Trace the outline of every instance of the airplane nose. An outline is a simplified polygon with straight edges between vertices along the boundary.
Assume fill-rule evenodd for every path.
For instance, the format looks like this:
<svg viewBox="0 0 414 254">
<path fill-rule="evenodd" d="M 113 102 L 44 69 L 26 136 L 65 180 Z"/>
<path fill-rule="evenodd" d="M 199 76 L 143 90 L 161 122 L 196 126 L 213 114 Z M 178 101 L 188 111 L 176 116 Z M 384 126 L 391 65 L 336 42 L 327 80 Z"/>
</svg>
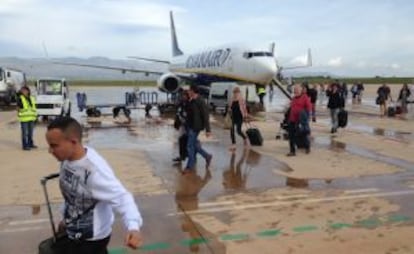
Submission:
<svg viewBox="0 0 414 254">
<path fill-rule="evenodd" d="M 268 83 L 276 76 L 277 72 L 277 68 L 276 63 L 273 58 L 268 58 L 266 59 L 261 59 L 260 64 L 260 71 L 257 73 L 262 77 L 263 83 Z"/>
</svg>

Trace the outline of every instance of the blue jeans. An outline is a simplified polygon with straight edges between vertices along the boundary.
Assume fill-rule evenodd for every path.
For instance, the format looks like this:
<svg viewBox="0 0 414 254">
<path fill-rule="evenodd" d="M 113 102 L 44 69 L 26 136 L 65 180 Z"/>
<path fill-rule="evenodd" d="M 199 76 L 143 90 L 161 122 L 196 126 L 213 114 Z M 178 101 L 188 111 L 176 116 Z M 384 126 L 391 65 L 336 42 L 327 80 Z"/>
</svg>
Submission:
<svg viewBox="0 0 414 254">
<path fill-rule="evenodd" d="M 187 132 L 188 137 L 187 144 L 188 159 L 186 169 L 193 169 L 195 168 L 196 158 L 196 154 L 198 153 L 205 159 L 207 159 L 210 155 L 202 148 L 200 143 L 198 140 L 199 131 L 191 130 L 193 129 L 188 129 Z"/>
<path fill-rule="evenodd" d="M 33 147 L 33 135 L 34 125 L 34 121 L 30 121 L 28 122 L 21 122 L 22 141 L 22 148 L 25 149 Z"/>
<path fill-rule="evenodd" d="M 330 109 L 330 112 L 331 120 L 332 127 L 335 131 L 338 127 L 338 114 L 340 109 L 338 108 L 332 108 L 334 109 Z"/>
</svg>

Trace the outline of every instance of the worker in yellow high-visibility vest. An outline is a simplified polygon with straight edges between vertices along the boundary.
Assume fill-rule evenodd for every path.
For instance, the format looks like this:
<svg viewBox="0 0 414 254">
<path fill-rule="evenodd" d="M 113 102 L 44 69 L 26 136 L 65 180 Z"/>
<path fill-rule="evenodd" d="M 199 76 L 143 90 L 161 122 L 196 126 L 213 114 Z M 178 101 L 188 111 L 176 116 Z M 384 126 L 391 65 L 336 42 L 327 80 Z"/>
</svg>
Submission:
<svg viewBox="0 0 414 254">
<path fill-rule="evenodd" d="M 258 85 L 257 94 L 259 97 L 260 103 L 263 107 L 264 105 L 264 97 L 266 94 L 266 90 L 265 86 L 260 85 L 259 87 Z"/>
<path fill-rule="evenodd" d="M 33 148 L 38 148 L 33 142 L 33 134 L 35 122 L 37 118 L 37 112 L 35 98 L 31 96 L 29 87 L 25 86 L 20 89 L 20 94 L 17 101 L 18 109 L 18 119 L 21 125 L 22 139 L 22 146 L 23 150 L 29 150 Z"/>
</svg>

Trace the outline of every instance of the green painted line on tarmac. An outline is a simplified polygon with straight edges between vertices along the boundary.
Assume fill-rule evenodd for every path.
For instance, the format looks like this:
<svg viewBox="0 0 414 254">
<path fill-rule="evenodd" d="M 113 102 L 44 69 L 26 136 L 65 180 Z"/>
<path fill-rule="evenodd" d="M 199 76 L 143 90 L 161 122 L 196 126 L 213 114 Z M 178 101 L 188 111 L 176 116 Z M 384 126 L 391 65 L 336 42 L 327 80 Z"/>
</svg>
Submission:
<svg viewBox="0 0 414 254">
<path fill-rule="evenodd" d="M 204 244 L 209 242 L 209 240 L 205 238 L 194 238 L 192 239 L 186 239 L 181 241 L 181 245 L 188 246 L 196 245 L 200 244 Z"/>
<path fill-rule="evenodd" d="M 127 254 L 128 252 L 126 248 L 122 247 L 117 247 L 115 248 L 109 249 L 108 254 Z"/>
<path fill-rule="evenodd" d="M 169 243 L 161 242 L 157 243 L 144 245 L 143 246 L 139 248 L 139 250 L 146 251 L 150 251 L 163 250 L 168 249 L 172 246 Z"/>
<path fill-rule="evenodd" d="M 274 229 L 276 230 L 267 230 L 259 232 L 257 234 L 258 237 L 271 237 L 279 235 L 282 231 L 280 230 Z"/>
<path fill-rule="evenodd" d="M 361 226 L 369 228 L 376 227 L 382 224 L 382 222 L 378 219 L 366 219 L 364 220 L 358 221 L 356 224 Z"/>
<path fill-rule="evenodd" d="M 317 226 L 309 225 L 308 226 L 304 226 L 298 227 L 293 228 L 293 231 L 301 233 L 304 232 L 309 232 L 318 230 L 318 227 Z"/>
<path fill-rule="evenodd" d="M 339 229 L 352 227 L 352 224 L 344 223 L 333 223 L 329 225 L 330 228 L 335 229 Z"/>
<path fill-rule="evenodd" d="M 389 221 L 392 222 L 405 222 L 413 220 L 410 217 L 401 215 L 393 215 L 389 217 Z"/>
<path fill-rule="evenodd" d="M 231 234 L 223 235 L 219 238 L 223 241 L 238 241 L 245 240 L 249 239 L 249 234 L 243 233 L 239 233 L 241 234 Z"/>
<path fill-rule="evenodd" d="M 361 226 L 371 228 L 379 226 L 383 224 L 383 222 L 376 218 L 372 218 L 368 219 L 362 220 L 356 222 L 352 224 L 341 222 L 334 222 L 327 225 L 333 229 L 338 229 L 349 228 L 355 226 Z M 159 242 L 156 243 L 144 245 L 138 249 L 144 251 L 152 251 L 165 250 L 171 248 L 172 244 L 164 242 Z M 237 234 L 226 234 L 217 237 L 223 241 L 237 241 L 248 240 L 251 234 L 243 233 Z M 279 229 L 268 229 L 266 230 L 260 231 L 254 234 L 258 237 L 263 238 L 274 237 L 280 235 L 283 231 Z M 195 245 L 208 243 L 209 239 L 201 237 L 199 238 L 180 240 L 180 244 L 184 246 L 191 246 Z M 388 222 L 395 223 L 404 222 L 408 222 L 414 220 L 411 217 L 402 215 L 393 215 L 388 217 Z M 311 232 L 319 230 L 318 226 L 310 225 L 306 225 L 293 228 L 292 227 L 292 231 L 299 233 Z M 127 248 L 123 247 L 115 247 L 110 249 L 109 250 L 109 254 L 127 254 L 128 252 Z"/>
</svg>

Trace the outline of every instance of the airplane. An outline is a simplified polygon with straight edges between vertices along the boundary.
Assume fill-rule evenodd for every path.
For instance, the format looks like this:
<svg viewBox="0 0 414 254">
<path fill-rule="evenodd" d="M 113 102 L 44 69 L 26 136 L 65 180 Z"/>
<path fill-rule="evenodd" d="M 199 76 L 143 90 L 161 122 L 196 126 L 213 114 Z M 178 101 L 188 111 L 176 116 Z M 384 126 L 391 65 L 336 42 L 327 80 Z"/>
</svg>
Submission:
<svg viewBox="0 0 414 254">
<path fill-rule="evenodd" d="M 121 71 L 122 73 L 131 72 L 160 75 L 157 82 L 159 90 L 163 92 L 174 93 L 178 91 L 181 84 L 185 82 L 204 86 L 208 86 L 213 82 L 224 82 L 253 83 L 257 85 L 268 85 L 274 78 L 276 74 L 282 70 L 275 60 L 274 55 L 274 44 L 271 44 L 270 48 L 265 50 L 255 50 L 249 47 L 240 45 L 230 44 L 218 47 L 213 47 L 191 54 L 187 55 L 180 49 L 177 38 L 174 20 L 172 12 L 170 10 L 170 24 L 172 48 L 172 57 L 170 61 L 140 57 L 129 57 L 129 58 L 160 63 L 168 64 L 168 72 L 153 71 L 119 67 L 54 61 L 52 62 L 56 64 L 88 67 Z M 307 66 L 310 65 L 308 60 Z M 282 68 L 285 70 L 290 68 Z"/>
</svg>

